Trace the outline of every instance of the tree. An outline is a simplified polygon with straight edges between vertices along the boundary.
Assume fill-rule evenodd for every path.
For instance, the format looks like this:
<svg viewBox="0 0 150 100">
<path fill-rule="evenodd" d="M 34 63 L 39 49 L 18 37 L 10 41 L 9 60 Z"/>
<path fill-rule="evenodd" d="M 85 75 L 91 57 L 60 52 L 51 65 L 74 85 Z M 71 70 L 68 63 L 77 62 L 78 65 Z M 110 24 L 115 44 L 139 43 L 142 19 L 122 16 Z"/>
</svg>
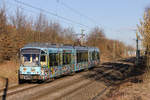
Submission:
<svg viewBox="0 0 150 100">
<path fill-rule="evenodd" d="M 143 46 L 149 50 L 150 48 L 150 9 L 148 8 L 147 8 L 144 13 L 143 20 L 140 20 L 140 25 L 136 26 L 138 27 L 138 31 L 141 35 L 143 39 Z"/>
</svg>

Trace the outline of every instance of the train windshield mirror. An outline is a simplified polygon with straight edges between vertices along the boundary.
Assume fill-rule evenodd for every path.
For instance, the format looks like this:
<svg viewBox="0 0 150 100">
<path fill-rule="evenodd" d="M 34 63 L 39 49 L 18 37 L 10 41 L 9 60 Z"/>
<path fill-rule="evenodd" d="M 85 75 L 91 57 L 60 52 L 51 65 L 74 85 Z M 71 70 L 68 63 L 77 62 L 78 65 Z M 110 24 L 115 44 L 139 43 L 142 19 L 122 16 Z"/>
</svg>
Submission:
<svg viewBox="0 0 150 100">
<path fill-rule="evenodd" d="M 39 54 L 22 54 L 21 57 L 21 64 L 24 66 L 30 67 L 33 66 L 31 67 L 35 66 L 39 66 Z"/>
</svg>

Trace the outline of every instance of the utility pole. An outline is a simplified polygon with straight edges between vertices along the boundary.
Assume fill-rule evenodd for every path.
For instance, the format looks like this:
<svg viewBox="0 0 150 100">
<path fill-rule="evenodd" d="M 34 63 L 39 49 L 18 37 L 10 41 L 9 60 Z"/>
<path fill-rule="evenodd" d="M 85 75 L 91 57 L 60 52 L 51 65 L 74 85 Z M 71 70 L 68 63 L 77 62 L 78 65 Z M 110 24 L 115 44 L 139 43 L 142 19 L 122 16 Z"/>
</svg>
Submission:
<svg viewBox="0 0 150 100">
<path fill-rule="evenodd" d="M 113 46 L 113 59 L 115 59 L 116 53 L 115 55 L 116 51 L 116 47 L 115 49 L 116 46 L 115 41 L 114 39 Z"/>
<path fill-rule="evenodd" d="M 75 34 L 76 36 L 80 35 L 79 41 L 81 46 L 82 45 L 83 45 L 85 40 L 84 39 L 85 36 L 84 31 L 86 30 L 81 29 L 81 33 L 77 34 Z M 79 44 L 78 43 L 78 45 L 79 45 Z"/>
<path fill-rule="evenodd" d="M 139 44 L 139 37 L 137 31 L 136 34 L 136 64 L 138 64 L 140 55 Z"/>
<path fill-rule="evenodd" d="M 84 33 L 85 30 L 81 29 L 81 36 L 80 40 L 81 38 L 80 42 L 81 40 L 81 45 L 83 45 L 85 40 L 84 39 L 85 34 Z"/>
</svg>

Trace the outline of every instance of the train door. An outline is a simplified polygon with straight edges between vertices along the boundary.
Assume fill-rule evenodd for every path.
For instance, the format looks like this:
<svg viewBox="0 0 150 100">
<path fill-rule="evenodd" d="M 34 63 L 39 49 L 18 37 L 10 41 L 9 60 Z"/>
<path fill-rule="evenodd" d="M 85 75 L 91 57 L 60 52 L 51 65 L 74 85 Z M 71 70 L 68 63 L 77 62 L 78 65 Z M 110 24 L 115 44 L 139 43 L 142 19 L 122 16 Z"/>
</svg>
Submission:
<svg viewBox="0 0 150 100">
<path fill-rule="evenodd" d="M 62 53 L 63 58 L 62 56 L 63 61 L 62 65 L 63 63 L 62 68 L 62 74 L 67 74 L 71 72 L 72 72 L 72 68 L 74 68 L 74 65 L 72 61 L 72 50 L 63 50 L 63 55 Z"/>
<path fill-rule="evenodd" d="M 49 77 L 48 64 L 48 56 L 46 52 L 42 50 L 41 53 L 40 58 L 41 72 L 43 79 L 48 79 Z"/>
<path fill-rule="evenodd" d="M 62 59 L 61 61 L 62 56 L 61 58 L 61 53 L 56 52 L 54 53 L 49 53 L 49 60 L 50 74 L 51 74 L 50 77 L 56 77 L 62 74 L 61 73 L 60 71 L 61 69 L 60 70 Z"/>
<path fill-rule="evenodd" d="M 83 55 L 84 59 L 84 69 L 87 69 L 88 67 L 88 51 L 86 50 Z"/>
<path fill-rule="evenodd" d="M 92 66 L 92 52 L 93 51 L 89 50 L 89 56 L 88 60 L 89 58 L 88 63 L 90 69 Z"/>
<path fill-rule="evenodd" d="M 48 67 L 47 64 L 47 55 L 41 55 L 40 57 L 40 61 L 41 67 Z"/>
<path fill-rule="evenodd" d="M 75 71 L 76 67 L 75 69 L 76 63 L 76 59 L 75 61 L 76 57 L 76 54 L 74 49 L 71 56 L 72 62 L 71 72 L 75 72 Z"/>
<path fill-rule="evenodd" d="M 96 58 L 97 60 L 96 65 L 99 65 L 100 63 L 100 57 L 98 49 L 96 52 Z"/>
</svg>

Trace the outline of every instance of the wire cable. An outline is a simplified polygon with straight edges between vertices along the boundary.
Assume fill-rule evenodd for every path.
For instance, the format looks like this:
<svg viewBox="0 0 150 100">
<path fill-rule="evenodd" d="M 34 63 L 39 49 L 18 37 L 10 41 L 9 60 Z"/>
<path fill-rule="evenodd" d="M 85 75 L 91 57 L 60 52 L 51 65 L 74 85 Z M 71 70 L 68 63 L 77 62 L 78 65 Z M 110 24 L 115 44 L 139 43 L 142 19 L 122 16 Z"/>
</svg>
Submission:
<svg viewBox="0 0 150 100">
<path fill-rule="evenodd" d="M 63 2 L 60 2 L 61 4 L 65 7 L 69 9 L 75 13 L 80 15 L 81 16 L 82 16 L 90 21 L 95 24 L 97 24 L 97 22 L 91 18 L 84 14 L 71 7 Z M 59 1 L 57 1 L 58 3 L 59 3 Z M 99 25 L 99 24 L 98 23 L 98 25 Z M 101 25 L 100 24 L 100 26 L 101 26 Z"/>
<path fill-rule="evenodd" d="M 36 7 L 26 3 L 22 2 L 23 1 L 13 0 L 16 2 L 25 6 L 38 10 L 46 13 L 60 18 L 67 21 L 72 22 L 72 23 L 80 25 L 81 26 L 88 27 L 90 27 L 84 24 L 80 23 L 79 23 L 65 17 L 61 16 L 57 14 L 46 10 L 41 8 Z"/>
</svg>

